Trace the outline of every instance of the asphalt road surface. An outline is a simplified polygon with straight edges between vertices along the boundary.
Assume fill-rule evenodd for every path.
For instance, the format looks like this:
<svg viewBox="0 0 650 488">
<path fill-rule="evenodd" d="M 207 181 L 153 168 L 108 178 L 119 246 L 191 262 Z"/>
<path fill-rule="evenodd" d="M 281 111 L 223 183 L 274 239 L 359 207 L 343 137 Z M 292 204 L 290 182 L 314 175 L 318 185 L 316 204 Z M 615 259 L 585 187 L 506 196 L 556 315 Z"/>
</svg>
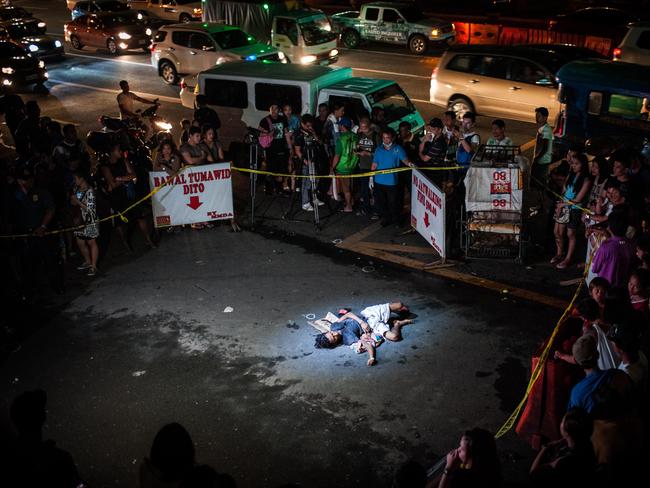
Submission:
<svg viewBox="0 0 650 488">
<path fill-rule="evenodd" d="M 218 229 L 167 236 L 156 249 L 110 266 L 84 288 L 59 313 L 53 314 L 0 367 L 0 394 L 4 414 L 10 400 L 22 391 L 43 387 L 49 395 L 46 435 L 72 454 L 89 486 L 136 486 L 139 463 L 148 452 L 154 434 L 163 424 L 177 420 L 187 428 L 197 445 L 197 459 L 234 476 L 242 487 L 274 486 L 293 481 L 309 487 L 388 487 L 395 466 L 410 457 L 429 464 L 455 446 L 464 430 L 478 425 L 495 432 L 518 403 L 527 382 L 531 354 L 550 331 L 559 312 L 536 304 L 500 300 L 496 294 L 460 284 L 388 269 L 378 264 L 364 271 L 355 257 L 339 252 L 333 254 L 249 232 L 234 234 Z M 177 90 L 158 81 L 144 54 L 115 57 L 85 50 L 51 66 L 51 95 L 38 97 L 45 115 L 93 128 L 100 113 L 114 113 L 118 79 L 130 79 L 135 92 L 175 98 Z M 361 307 L 397 299 L 405 301 L 417 316 L 415 324 L 404 328 L 404 341 L 380 346 L 377 366 L 368 368 L 365 359 L 343 346 L 332 351 L 313 349 L 314 329 L 306 323 L 309 314 L 319 317 L 342 306 Z M 398 78 L 413 99 L 426 99 L 427 78 L 437 58 L 346 51 L 340 63 L 364 70 L 409 71 Z M 508 486 L 523 486 L 532 451 L 511 432 L 498 441 Z M 64 20 L 64 2 L 16 1 L 49 22 L 49 30 L 56 31 L 55 19 Z M 525 124 L 512 124 L 511 136 L 521 142 L 533 129 Z M 177 120 L 188 113 L 170 100 L 162 113 Z M 434 112 L 430 105 L 417 102 L 427 118 Z"/>
<path fill-rule="evenodd" d="M 81 134 L 98 127 L 97 117 L 102 114 L 118 114 L 115 97 L 119 91 L 118 82 L 122 79 L 129 79 L 132 91 L 145 97 L 160 97 L 163 106 L 158 113 L 172 122 L 177 134 L 180 120 L 185 117 L 191 117 L 191 111 L 182 107 L 178 96 L 179 88 L 165 85 L 150 64 L 150 55 L 136 50 L 120 56 L 112 56 L 106 51 L 86 48 L 79 52 L 66 43 L 66 60 L 47 62 L 51 81 L 47 84 L 51 91 L 50 95 L 27 95 L 26 98 L 38 100 L 44 114 L 61 121 L 72 122 L 79 125 Z M 372 45 L 358 50 L 341 49 L 341 56 L 338 65 L 352 67 L 355 75 L 396 80 L 403 88 L 426 120 L 434 116 L 440 116 L 444 110 L 429 103 L 429 91 L 431 74 L 439 60 L 440 52 L 432 52 L 430 56 L 417 56 L 409 54 L 406 49 L 380 45 Z M 48 33 L 59 36 L 63 39 L 63 23 L 70 19 L 64 0 L 18 0 L 13 3 L 22 6 L 48 23 Z M 535 129 L 533 124 L 506 120 L 508 133 L 515 143 L 524 144 L 534 138 Z M 479 130 L 486 139 L 490 131 L 491 117 L 478 117 Z"/>
</svg>

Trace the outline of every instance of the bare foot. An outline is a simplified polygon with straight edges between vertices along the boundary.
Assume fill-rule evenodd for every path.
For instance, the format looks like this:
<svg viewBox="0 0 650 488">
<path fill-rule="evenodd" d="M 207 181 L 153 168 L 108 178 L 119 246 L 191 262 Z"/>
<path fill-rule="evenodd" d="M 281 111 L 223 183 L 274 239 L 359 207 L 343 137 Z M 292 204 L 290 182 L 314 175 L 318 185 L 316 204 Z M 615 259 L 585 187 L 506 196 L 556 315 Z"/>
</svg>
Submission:
<svg viewBox="0 0 650 488">
<path fill-rule="evenodd" d="M 233 220 L 232 222 L 231 220 L 231 227 L 233 232 L 240 232 L 241 230 L 241 229 L 237 223 Z"/>
<path fill-rule="evenodd" d="M 373 366 L 377 364 L 377 362 L 375 358 L 370 358 L 369 360 L 368 358 L 367 365 L 369 366 Z"/>
<path fill-rule="evenodd" d="M 411 324 L 414 322 L 413 319 L 403 319 L 405 320 L 400 320 L 396 321 L 396 325 L 402 326 L 405 325 Z"/>
</svg>

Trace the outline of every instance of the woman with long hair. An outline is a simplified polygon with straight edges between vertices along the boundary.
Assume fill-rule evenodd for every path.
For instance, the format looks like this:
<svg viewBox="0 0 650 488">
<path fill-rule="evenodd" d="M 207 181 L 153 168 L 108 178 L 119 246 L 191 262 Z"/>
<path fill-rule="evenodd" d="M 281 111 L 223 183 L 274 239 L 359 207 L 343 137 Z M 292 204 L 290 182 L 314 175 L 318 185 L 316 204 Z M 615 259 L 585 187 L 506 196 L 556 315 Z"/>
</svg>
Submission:
<svg viewBox="0 0 650 488">
<path fill-rule="evenodd" d="M 564 183 L 563 200 L 556 204 L 554 233 L 556 245 L 556 255 L 551 259 L 551 264 L 556 264 L 556 269 L 565 269 L 571 264 L 575 250 L 577 238 L 577 230 L 581 222 L 582 208 L 586 203 L 591 187 L 591 179 L 589 175 L 589 169 L 588 160 L 585 154 L 579 153 L 570 158 L 570 170 Z M 565 236 L 568 236 L 568 247 L 565 256 Z"/>
</svg>

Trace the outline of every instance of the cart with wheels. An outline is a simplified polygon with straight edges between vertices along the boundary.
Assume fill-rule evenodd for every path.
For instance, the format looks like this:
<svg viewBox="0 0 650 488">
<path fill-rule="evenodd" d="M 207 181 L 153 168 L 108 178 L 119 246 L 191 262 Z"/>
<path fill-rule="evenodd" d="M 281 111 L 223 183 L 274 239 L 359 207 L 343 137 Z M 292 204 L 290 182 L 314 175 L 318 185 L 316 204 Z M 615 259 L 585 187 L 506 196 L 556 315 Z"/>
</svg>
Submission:
<svg viewBox="0 0 650 488">
<path fill-rule="evenodd" d="M 461 244 L 466 258 L 501 258 L 514 259 L 521 264 L 525 257 L 525 238 L 523 212 L 523 198 L 528 160 L 522 157 L 519 146 L 495 146 L 481 145 L 475 155 L 465 178 L 465 199 L 463 216 L 461 222 Z"/>
</svg>

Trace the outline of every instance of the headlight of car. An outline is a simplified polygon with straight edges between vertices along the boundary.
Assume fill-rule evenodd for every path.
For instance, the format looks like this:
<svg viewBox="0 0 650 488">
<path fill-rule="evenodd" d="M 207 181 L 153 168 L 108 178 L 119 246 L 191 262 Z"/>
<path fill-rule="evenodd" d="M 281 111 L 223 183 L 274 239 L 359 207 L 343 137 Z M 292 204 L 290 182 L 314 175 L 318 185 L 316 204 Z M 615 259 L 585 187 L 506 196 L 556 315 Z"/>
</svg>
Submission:
<svg viewBox="0 0 650 488">
<path fill-rule="evenodd" d="M 61 41 L 57 40 L 55 40 L 55 47 L 58 48 L 62 47 L 62 45 Z"/>
<path fill-rule="evenodd" d="M 34 44 L 30 44 L 28 47 L 29 51 L 31 52 L 35 52 L 39 50 L 38 46 Z"/>
<path fill-rule="evenodd" d="M 317 58 L 315 55 L 308 55 L 301 57 L 301 63 L 304 64 L 309 64 L 315 62 Z"/>
<path fill-rule="evenodd" d="M 129 34 L 125 32 L 120 32 L 118 35 L 119 38 L 123 40 L 126 40 L 131 39 L 132 36 Z"/>
<path fill-rule="evenodd" d="M 152 30 L 149 28 L 148 27 L 145 31 L 145 33 L 147 36 L 151 36 L 152 34 Z"/>
<path fill-rule="evenodd" d="M 45 68 L 45 62 L 41 60 L 40 62 L 39 60 L 38 67 L 42 69 Z"/>
<path fill-rule="evenodd" d="M 16 71 L 12 68 L 10 67 L 3 67 L 2 69 L 2 73 L 5 74 L 12 74 Z"/>
<path fill-rule="evenodd" d="M 330 57 L 334 57 L 338 56 L 339 52 L 338 49 L 332 49 L 329 54 Z"/>
<path fill-rule="evenodd" d="M 279 60 L 283 60 L 287 57 L 285 55 L 282 51 L 278 51 L 278 58 Z"/>
<path fill-rule="evenodd" d="M 48 25 L 44 22 L 39 22 L 37 25 L 37 27 L 42 29 L 46 28 L 46 25 Z"/>
<path fill-rule="evenodd" d="M 201 15 L 202 13 L 202 8 L 194 8 L 193 11 L 194 14 L 197 15 Z"/>
<path fill-rule="evenodd" d="M 431 32 L 431 36 L 433 37 L 437 37 L 438 35 L 438 31 L 439 33 L 438 29 L 432 29 Z"/>
</svg>

